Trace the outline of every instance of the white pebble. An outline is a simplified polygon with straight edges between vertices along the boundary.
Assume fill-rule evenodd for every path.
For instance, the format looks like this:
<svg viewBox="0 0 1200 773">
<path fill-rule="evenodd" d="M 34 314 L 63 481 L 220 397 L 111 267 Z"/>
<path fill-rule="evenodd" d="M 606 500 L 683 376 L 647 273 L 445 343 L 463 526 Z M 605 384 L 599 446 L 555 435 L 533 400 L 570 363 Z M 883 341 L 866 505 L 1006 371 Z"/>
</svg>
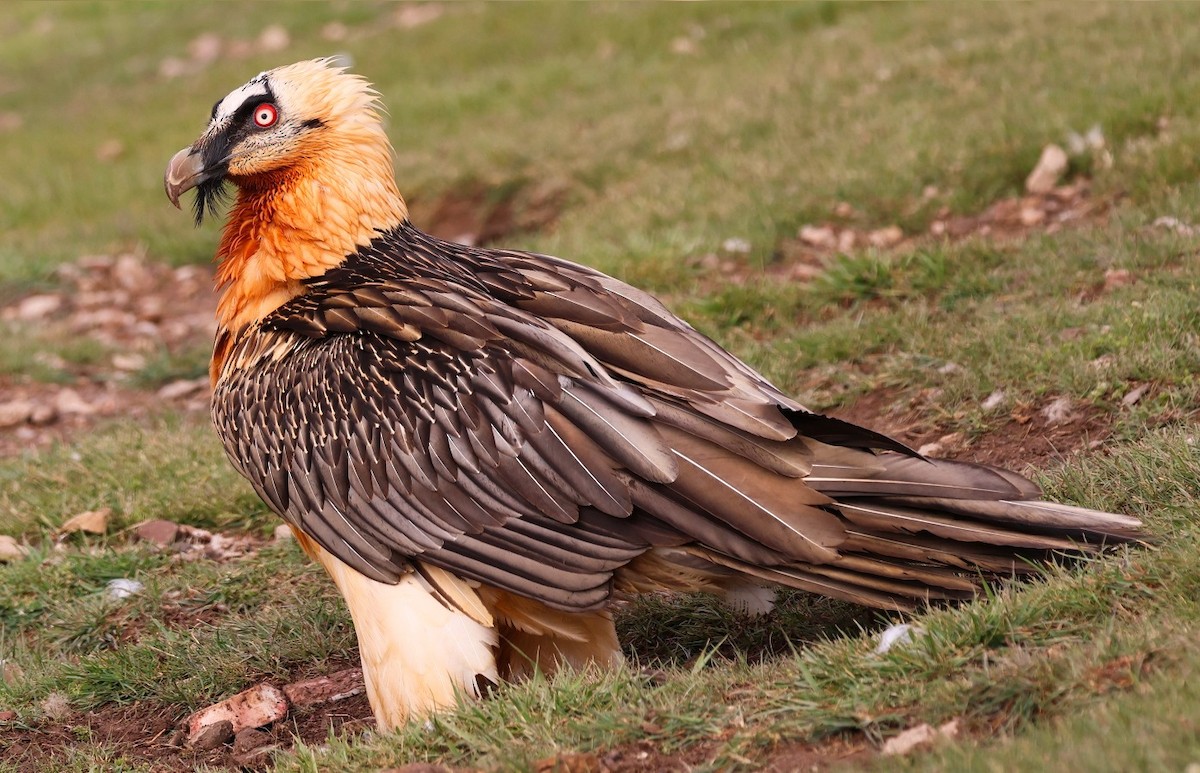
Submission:
<svg viewBox="0 0 1200 773">
<path fill-rule="evenodd" d="M 140 581 L 123 578 L 118 578 L 109 581 L 106 587 L 105 594 L 107 598 L 114 600 L 124 599 L 137 594 L 144 590 L 144 585 Z"/>
</svg>

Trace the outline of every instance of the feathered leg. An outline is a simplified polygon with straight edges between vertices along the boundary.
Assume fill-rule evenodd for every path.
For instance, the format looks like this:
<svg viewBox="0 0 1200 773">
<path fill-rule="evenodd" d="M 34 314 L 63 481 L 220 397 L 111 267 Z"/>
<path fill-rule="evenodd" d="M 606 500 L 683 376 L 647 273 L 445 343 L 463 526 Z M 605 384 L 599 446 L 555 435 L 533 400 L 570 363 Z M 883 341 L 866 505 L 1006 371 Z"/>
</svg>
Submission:
<svg viewBox="0 0 1200 773">
<path fill-rule="evenodd" d="M 424 578 L 412 573 L 393 586 L 372 580 L 343 564 L 298 531 L 296 537 L 307 553 L 324 566 L 347 603 L 357 634 L 367 693 L 380 730 L 391 730 L 411 719 L 454 706 L 460 696 L 479 696 L 478 676 L 498 682 L 495 654 L 498 638 L 496 629 L 469 614 L 441 601 Z M 461 595 L 474 593 L 463 582 L 454 591 Z"/>
<path fill-rule="evenodd" d="M 511 680 L 529 678 L 536 670 L 548 675 L 555 673 L 563 664 L 575 669 L 597 666 L 608 668 L 619 666 L 623 660 L 611 613 L 606 610 L 590 612 L 569 612 L 553 609 L 539 602 L 485 587 L 480 589 L 480 596 L 495 617 L 500 635 L 497 663 L 502 677 Z"/>
</svg>

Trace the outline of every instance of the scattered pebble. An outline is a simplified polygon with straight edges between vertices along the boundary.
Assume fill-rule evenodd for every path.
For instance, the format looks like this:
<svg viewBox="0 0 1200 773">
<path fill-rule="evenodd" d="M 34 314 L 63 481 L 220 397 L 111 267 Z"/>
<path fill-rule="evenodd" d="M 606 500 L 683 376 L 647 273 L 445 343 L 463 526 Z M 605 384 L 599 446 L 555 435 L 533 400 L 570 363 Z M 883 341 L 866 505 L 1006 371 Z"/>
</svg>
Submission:
<svg viewBox="0 0 1200 773">
<path fill-rule="evenodd" d="M 96 159 L 103 163 L 108 163 L 116 160 L 124 154 L 125 147 L 120 141 L 114 138 L 111 138 L 101 143 L 96 149 L 95 154 Z"/>
<path fill-rule="evenodd" d="M 1200 234 L 1200 227 L 1186 223 L 1172 216 L 1165 216 L 1157 218 L 1152 225 L 1157 228 L 1161 228 L 1174 231 L 1182 236 L 1189 237 L 1193 237 Z"/>
<path fill-rule="evenodd" d="M 222 744 L 240 730 L 266 726 L 286 716 L 288 709 L 287 699 L 279 689 L 267 683 L 262 683 L 220 702 L 194 713 L 185 722 L 189 744 L 194 745 L 208 727 L 228 721 L 230 729 Z"/>
<path fill-rule="evenodd" d="M 134 533 L 137 539 L 154 544 L 160 547 L 167 547 L 175 543 L 180 533 L 180 525 L 164 519 L 151 519 L 143 522 L 134 527 Z"/>
<path fill-rule="evenodd" d="M 348 35 L 348 29 L 346 25 L 338 21 L 333 21 L 326 24 L 321 30 L 321 37 L 327 41 L 338 42 L 345 40 Z"/>
<path fill-rule="evenodd" d="M 285 523 L 281 523 L 276 526 L 273 531 L 273 541 L 277 543 L 293 540 L 294 538 L 294 534 L 290 526 Z"/>
<path fill-rule="evenodd" d="M 43 319 L 53 314 L 63 306 L 63 297 L 56 294 L 37 294 L 26 297 L 5 311 L 4 318 L 13 318 L 23 321 L 34 321 Z"/>
<path fill-rule="evenodd" d="M 164 400 L 175 400 L 190 396 L 208 389 L 210 384 L 208 377 L 198 378 L 199 379 L 180 380 L 169 383 L 158 390 L 157 397 Z"/>
<path fill-rule="evenodd" d="M 880 753 L 885 756 L 902 755 L 940 740 L 949 740 L 957 737 L 959 730 L 959 719 L 954 719 L 934 729 L 930 724 L 923 724 L 910 728 L 891 738 L 884 744 Z"/>
<path fill-rule="evenodd" d="M 799 230 L 798 237 L 800 241 L 811 246 L 831 249 L 837 246 L 837 236 L 831 227 L 825 226 L 821 226 L 805 225 Z"/>
<path fill-rule="evenodd" d="M 403 29 L 410 29 L 427 24 L 436 20 L 444 14 L 444 7 L 438 3 L 407 3 L 397 8 L 393 15 L 394 24 Z"/>
<path fill-rule="evenodd" d="M 0 711 L 0 723 L 14 722 L 18 716 L 16 712 L 11 710 L 7 710 L 3 711 Z"/>
<path fill-rule="evenodd" d="M 980 407 L 987 412 L 997 408 L 1003 404 L 1006 396 L 1004 390 L 996 390 L 982 401 Z"/>
<path fill-rule="evenodd" d="M 282 691 L 291 704 L 299 708 L 314 706 L 343 700 L 362 693 L 365 689 L 363 673 L 361 668 L 352 668 L 324 676 L 298 682 L 285 686 Z"/>
<path fill-rule="evenodd" d="M 682 55 L 691 55 L 697 52 L 699 47 L 696 41 L 690 37 L 686 36 L 679 36 L 671 41 L 670 46 L 671 53 Z"/>
<path fill-rule="evenodd" d="M 105 593 L 106 598 L 113 600 L 121 600 L 141 593 L 144 589 L 144 584 L 136 580 L 124 578 L 116 578 L 109 581 L 106 586 Z"/>
<path fill-rule="evenodd" d="M 903 230 L 898 226 L 893 225 L 872 231 L 867 236 L 868 242 L 871 246 L 882 249 L 890 248 L 899 244 L 904 238 Z"/>
<path fill-rule="evenodd" d="M 34 408 L 34 404 L 28 400 L 18 399 L 0 404 L 0 428 L 13 427 L 25 423 L 31 418 Z"/>
<path fill-rule="evenodd" d="M 233 723 L 227 719 L 222 719 L 204 727 L 190 739 L 190 745 L 199 750 L 212 750 L 220 747 L 230 742 L 234 737 Z"/>
<path fill-rule="evenodd" d="M 201 66 L 207 66 L 213 63 L 220 57 L 222 45 L 221 38 L 214 33 L 206 32 L 198 36 L 188 43 L 187 49 L 192 61 Z"/>
<path fill-rule="evenodd" d="M 722 250 L 727 253 L 736 254 L 748 254 L 751 250 L 752 246 L 748 240 L 741 238 L 733 237 L 724 240 L 722 244 Z"/>
<path fill-rule="evenodd" d="M 103 535 L 106 531 L 111 513 L 111 508 L 105 507 L 97 510 L 86 511 L 76 514 L 63 523 L 55 532 L 56 539 L 60 539 L 69 534 L 77 532 L 84 532 Z"/>
<path fill-rule="evenodd" d="M 9 535 L 0 535 L 0 562 L 10 562 L 20 560 L 26 557 L 28 550 L 25 546 L 17 542 L 15 538 Z"/>
<path fill-rule="evenodd" d="M 1075 416 L 1072 406 L 1072 401 L 1070 397 L 1066 396 L 1060 396 L 1052 401 L 1042 409 L 1041 413 L 1048 423 L 1052 425 L 1064 423 L 1072 420 Z"/>
<path fill-rule="evenodd" d="M 1147 383 L 1136 387 L 1124 395 L 1121 400 L 1122 404 L 1130 407 L 1138 403 L 1141 399 L 1151 388 L 1151 384 Z"/>
<path fill-rule="evenodd" d="M 1126 286 L 1134 284 L 1136 280 L 1132 272 L 1126 269 L 1116 268 L 1105 269 L 1104 276 L 1104 290 L 1108 291 L 1118 287 Z"/>
<path fill-rule="evenodd" d="M 58 392 L 55 398 L 55 407 L 60 414 L 73 414 L 88 415 L 95 412 L 95 407 L 85 400 L 82 397 L 78 392 L 70 388 L 64 388 Z"/>
<path fill-rule="evenodd" d="M 258 39 L 258 44 L 259 50 L 265 53 L 274 53 L 282 51 L 288 47 L 290 43 L 290 36 L 287 30 L 283 26 L 275 24 L 269 26 L 263 30 Z"/>
<path fill-rule="evenodd" d="M 1035 194 L 1046 194 L 1052 191 L 1068 168 L 1069 160 L 1067 153 L 1058 145 L 1050 144 L 1044 148 L 1036 165 L 1025 181 L 1025 188 L 1028 193 Z"/>
<path fill-rule="evenodd" d="M 49 719 L 60 720 L 66 718 L 73 712 L 70 700 L 66 695 L 58 692 L 52 692 L 43 699 L 40 705 L 41 710 Z"/>
</svg>

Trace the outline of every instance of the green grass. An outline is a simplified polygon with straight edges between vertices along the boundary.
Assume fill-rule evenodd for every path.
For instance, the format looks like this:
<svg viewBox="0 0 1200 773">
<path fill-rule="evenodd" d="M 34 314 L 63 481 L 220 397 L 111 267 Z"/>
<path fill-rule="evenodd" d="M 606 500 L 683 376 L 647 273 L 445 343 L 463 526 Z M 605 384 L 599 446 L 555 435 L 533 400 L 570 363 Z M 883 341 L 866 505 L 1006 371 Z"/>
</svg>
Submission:
<svg viewBox="0 0 1200 773">
<path fill-rule="evenodd" d="M 620 613 L 629 669 L 503 687 L 496 697 L 388 736 L 365 735 L 282 753 L 278 770 L 362 770 L 424 760 L 494 769 L 530 769 L 554 753 L 597 753 L 645 742 L 700 769 L 751 768 L 796 745 L 872 745 L 910 725 L 960 718 L 962 738 L 894 765 L 931 770 L 1179 770 L 1198 760 L 1200 575 L 1196 565 L 1200 370 L 1197 241 L 1152 225 L 1165 214 L 1191 223 L 1200 207 L 1200 9 L 1185 5 L 945 5 L 607 4 L 446 5 L 440 18 L 408 30 L 390 24 L 396 5 L 247 4 L 228 14 L 207 5 L 11 3 L 0 8 L 0 109 L 23 120 L 0 139 L 0 297 L 53 286 L 52 267 L 83 255 L 130 249 L 173 264 L 210 260 L 219 226 L 196 229 L 161 194 L 165 160 L 199 133 L 212 102 L 266 66 L 344 50 L 383 93 L 402 189 L 426 200 L 478 181 L 498 193 L 527 181 L 563 185 L 566 205 L 554 227 L 510 242 L 584 261 L 662 293 L 673 308 L 814 407 L 840 406 L 873 392 L 919 395 L 922 421 L 975 438 L 1004 428 L 1012 405 L 1036 407 L 1060 394 L 1092 407 L 1116 439 L 1042 475 L 1051 496 L 1144 517 L 1159 541 L 958 607 L 916 616 L 927 635 L 883 657 L 872 653 L 883 615 L 793 593 L 769 617 L 749 621 L 703 598 L 643 599 Z M 350 621 L 331 586 L 293 545 L 273 546 L 235 562 L 183 561 L 132 542 L 126 527 L 152 517 L 266 537 L 277 522 L 230 467 L 206 422 L 172 416 L 106 424 L 45 452 L 0 460 L 0 531 L 33 544 L 30 558 L 0 566 L 0 657 L 23 675 L 0 683 L 0 705 L 31 726 L 46 720 L 45 698 L 62 693 L 74 712 L 138 703 L 175 718 L 263 679 L 281 681 L 357 658 Z M 910 255 L 866 250 L 836 258 L 812 284 L 779 281 L 781 245 L 804 224 L 838 221 L 863 230 L 894 224 L 919 235 L 942 208 L 969 215 L 1016 194 L 1043 145 L 1101 125 L 1112 161 L 1081 154 L 1071 161 L 1110 213 L 1059 232 L 1006 241 L 920 242 Z M 100 370 L 116 351 L 52 329 L 12 329 L 0 352 L 4 379 L 65 380 L 58 357 L 74 372 Z M 157 68 L 203 31 L 247 41 L 277 22 L 293 39 L 286 52 L 223 59 L 195 74 L 167 81 Z M 206 340 L 150 359 L 129 385 L 144 388 L 204 374 Z M 83 739 L 40 769 L 138 769 L 138 761 Z M 70 515 L 101 506 L 114 511 L 109 532 L 52 546 L 48 535 Z M 702 267 L 730 236 L 750 241 L 734 283 Z M 144 593 L 114 602 L 102 590 L 116 576 L 142 580 Z M 1136 283 L 1098 293 L 1109 267 L 1130 270 Z M 329 43 L 319 31 L 333 19 L 349 26 L 348 39 Z M 125 152 L 110 162 L 96 159 L 97 146 L 118 138 Z M 999 388 L 1009 397 L 1003 409 L 984 411 L 980 401 Z M 1121 397 L 1145 383 L 1153 387 L 1132 407 Z M 844 200 L 856 214 L 833 215 Z"/>
</svg>

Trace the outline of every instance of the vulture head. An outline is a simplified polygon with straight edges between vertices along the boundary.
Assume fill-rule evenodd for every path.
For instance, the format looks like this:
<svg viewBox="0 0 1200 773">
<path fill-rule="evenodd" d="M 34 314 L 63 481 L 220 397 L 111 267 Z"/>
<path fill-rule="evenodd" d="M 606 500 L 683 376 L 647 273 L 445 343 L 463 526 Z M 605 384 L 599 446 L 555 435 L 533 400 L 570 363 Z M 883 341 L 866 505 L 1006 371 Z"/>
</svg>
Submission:
<svg viewBox="0 0 1200 773">
<path fill-rule="evenodd" d="M 377 94 L 362 77 L 349 73 L 333 58 L 304 61 L 262 72 L 214 103 L 208 125 L 198 139 L 172 156 L 165 174 L 165 193 L 177 208 L 182 194 L 194 187 L 197 191 L 194 208 L 197 225 L 219 201 L 227 181 L 240 191 L 263 192 L 286 189 L 291 181 L 320 178 L 323 171 L 337 169 L 356 172 L 346 176 L 346 183 L 386 179 L 378 184 L 391 189 L 391 152 L 378 112 Z"/>
</svg>

